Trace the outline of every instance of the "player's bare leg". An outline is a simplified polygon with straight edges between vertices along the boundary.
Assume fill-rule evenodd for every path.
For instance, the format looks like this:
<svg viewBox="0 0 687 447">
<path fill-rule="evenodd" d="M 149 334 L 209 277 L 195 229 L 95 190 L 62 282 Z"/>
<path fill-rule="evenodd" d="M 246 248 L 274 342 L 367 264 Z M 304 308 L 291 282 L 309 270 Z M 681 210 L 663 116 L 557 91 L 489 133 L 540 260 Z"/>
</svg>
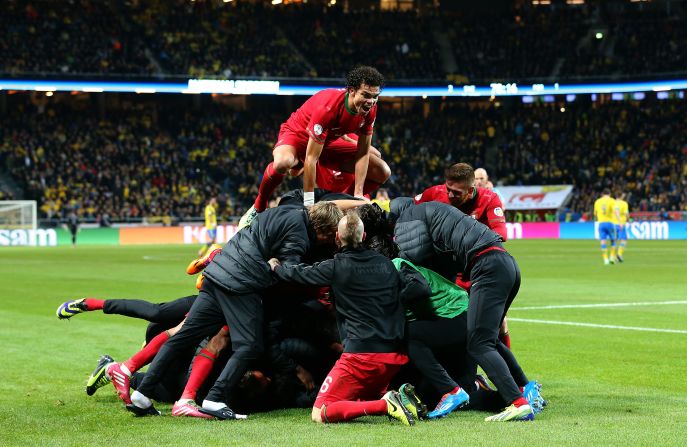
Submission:
<svg viewBox="0 0 687 447">
<path fill-rule="evenodd" d="M 255 216 L 267 208 L 269 200 L 273 193 L 283 180 L 286 174 L 289 170 L 297 165 L 299 161 L 296 148 L 290 145 L 281 145 L 274 148 L 273 153 L 273 162 L 269 164 L 265 170 L 254 205 L 243 215 L 239 222 L 238 227 L 239 230 L 250 225 Z"/>
<path fill-rule="evenodd" d="M 600 242 L 601 252 L 602 252 L 602 256 L 604 263 L 604 265 L 609 265 L 613 262 L 612 261 L 609 257 L 608 252 L 608 240 L 603 238 Z"/>
<path fill-rule="evenodd" d="M 323 422 L 322 417 L 322 408 L 320 407 L 314 407 L 312 408 L 311 417 L 312 422 L 321 423 Z"/>
<path fill-rule="evenodd" d="M 509 331 L 508 328 L 507 318 L 505 316 L 504 318 L 501 325 L 499 333 L 499 338 L 509 349 L 511 348 L 510 337 Z"/>
<path fill-rule="evenodd" d="M 372 147 L 370 151 L 368 170 L 363 189 L 363 194 L 368 194 L 378 188 L 387 181 L 391 173 L 389 166 L 381 157 L 381 153 L 377 149 Z M 355 173 L 355 160 L 351 160 L 340 167 L 343 172 Z M 354 185 L 351 185 L 347 193 L 352 194 L 353 192 Z"/>
</svg>

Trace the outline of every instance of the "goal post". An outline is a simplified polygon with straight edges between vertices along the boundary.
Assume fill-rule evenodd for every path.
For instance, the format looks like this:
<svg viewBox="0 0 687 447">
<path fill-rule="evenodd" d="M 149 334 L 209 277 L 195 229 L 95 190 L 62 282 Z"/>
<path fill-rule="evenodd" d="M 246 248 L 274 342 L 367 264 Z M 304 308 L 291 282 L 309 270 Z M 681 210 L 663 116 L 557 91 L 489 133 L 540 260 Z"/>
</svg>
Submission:
<svg viewBox="0 0 687 447">
<path fill-rule="evenodd" d="M 37 202 L 32 200 L 21 200 L 17 201 L 0 201 L 0 230 L 37 230 L 38 225 L 37 212 Z"/>
</svg>

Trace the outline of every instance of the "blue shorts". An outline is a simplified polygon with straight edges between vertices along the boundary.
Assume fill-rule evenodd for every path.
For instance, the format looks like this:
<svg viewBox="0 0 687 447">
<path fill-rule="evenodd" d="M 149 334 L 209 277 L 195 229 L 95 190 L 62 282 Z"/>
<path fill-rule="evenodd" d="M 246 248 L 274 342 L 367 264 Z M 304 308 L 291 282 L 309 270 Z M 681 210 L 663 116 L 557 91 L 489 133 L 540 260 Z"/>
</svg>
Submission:
<svg viewBox="0 0 687 447">
<path fill-rule="evenodd" d="M 214 229 L 208 229 L 207 232 L 207 237 L 209 242 L 214 242 L 216 238 L 216 232 L 217 232 L 216 228 Z"/>
<path fill-rule="evenodd" d="M 615 229 L 615 225 L 610 222 L 603 222 L 598 225 L 599 239 L 602 240 L 609 240 L 614 241 L 616 238 Z"/>
<path fill-rule="evenodd" d="M 618 240 L 627 240 L 627 233 L 626 229 L 627 225 L 624 225 L 622 229 L 621 230 L 620 225 L 616 225 L 615 227 L 616 235 Z"/>
</svg>

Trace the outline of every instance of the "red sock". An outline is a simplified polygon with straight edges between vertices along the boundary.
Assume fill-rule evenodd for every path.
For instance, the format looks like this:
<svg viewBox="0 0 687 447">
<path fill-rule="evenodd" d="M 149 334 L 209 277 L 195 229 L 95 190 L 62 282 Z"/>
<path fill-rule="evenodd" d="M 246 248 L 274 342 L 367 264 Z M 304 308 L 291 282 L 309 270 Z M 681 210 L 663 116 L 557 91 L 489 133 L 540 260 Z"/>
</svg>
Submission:
<svg viewBox="0 0 687 447">
<path fill-rule="evenodd" d="M 88 310 L 88 311 L 101 310 L 102 310 L 104 306 L 105 300 L 98 299 L 94 298 L 85 298 L 84 302 Z"/>
<path fill-rule="evenodd" d="M 187 399 L 194 400 L 197 392 L 199 388 L 203 383 L 211 371 L 217 356 L 204 348 L 196 356 L 193 362 L 191 373 L 185 387 L 180 399 L 183 400 Z"/>
<path fill-rule="evenodd" d="M 341 401 L 328 404 L 323 410 L 322 416 L 324 421 L 330 423 L 352 420 L 358 417 L 369 415 L 381 415 L 387 413 L 387 402 L 384 400 L 379 400 L 375 401 Z"/>
<path fill-rule="evenodd" d="M 264 211 L 267 207 L 269 199 L 278 186 L 280 185 L 285 177 L 285 174 L 278 173 L 274 168 L 273 163 L 270 163 L 265 170 L 259 189 L 259 192 L 254 203 L 254 206 L 258 212 Z"/>
<path fill-rule="evenodd" d="M 528 401 L 523 397 L 520 397 L 518 398 L 511 403 L 517 407 L 520 407 L 524 405 L 529 405 Z"/>
<path fill-rule="evenodd" d="M 504 345 L 510 349 L 511 347 L 511 343 L 510 336 L 508 332 L 504 333 L 506 334 L 501 334 L 499 337 L 499 338 Z"/>
<path fill-rule="evenodd" d="M 123 363 L 129 370 L 132 374 L 144 366 L 151 362 L 162 346 L 170 337 L 167 331 L 164 331 L 152 339 L 145 347 L 135 354 L 128 360 Z"/>
</svg>

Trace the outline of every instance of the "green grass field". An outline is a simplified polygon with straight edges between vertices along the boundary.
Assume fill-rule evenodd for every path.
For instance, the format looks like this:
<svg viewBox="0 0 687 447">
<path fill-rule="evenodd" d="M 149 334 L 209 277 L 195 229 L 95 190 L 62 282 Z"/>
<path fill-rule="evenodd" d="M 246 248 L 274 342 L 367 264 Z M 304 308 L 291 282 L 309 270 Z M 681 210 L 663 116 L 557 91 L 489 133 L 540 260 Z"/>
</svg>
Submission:
<svg viewBox="0 0 687 447">
<path fill-rule="evenodd" d="M 511 241 L 507 245 L 520 264 L 523 274 L 523 287 L 510 312 L 513 349 L 528 375 L 544 383 L 543 394 L 551 404 L 533 423 L 483 423 L 484 414 L 468 411 L 408 428 L 381 418 L 363 418 L 354 423 L 326 426 L 311 424 L 307 410 L 293 410 L 251 415 L 248 421 L 223 422 L 163 417 L 138 419 L 126 412 L 108 385 L 90 398 L 84 392 L 84 383 L 100 354 L 107 352 L 118 359 L 126 358 L 141 346 L 145 322 L 96 312 L 59 322 L 54 311 L 63 300 L 87 296 L 134 298 L 162 301 L 193 293 L 195 280 L 185 275 L 184 268 L 197 246 L 148 247 L 4 248 L 0 250 L 0 356 L 0 446 L 9 445 L 223 445 L 301 445 L 324 446 L 370 445 L 381 446 L 406 445 L 524 446 L 573 445 L 685 445 L 687 437 L 687 274 L 687 242 L 631 241 L 625 264 L 604 267 L 595 241 Z M 169 415 L 169 405 L 159 405 L 159 409 Z M 614 303 L 633 303 L 637 305 L 602 306 Z M 578 307 L 544 308 L 565 305 Z"/>
</svg>

